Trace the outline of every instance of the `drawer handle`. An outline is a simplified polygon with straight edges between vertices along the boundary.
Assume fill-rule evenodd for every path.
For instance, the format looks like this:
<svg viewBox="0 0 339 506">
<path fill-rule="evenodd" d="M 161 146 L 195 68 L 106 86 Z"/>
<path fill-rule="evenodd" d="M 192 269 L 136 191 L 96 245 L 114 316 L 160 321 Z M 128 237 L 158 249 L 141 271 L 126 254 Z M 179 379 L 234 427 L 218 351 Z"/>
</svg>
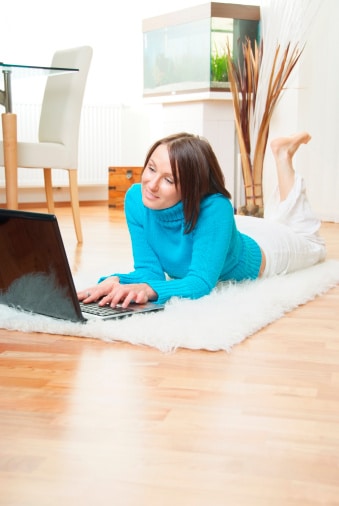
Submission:
<svg viewBox="0 0 339 506">
<path fill-rule="evenodd" d="M 132 178 L 133 176 L 133 171 L 131 170 L 127 170 L 126 173 L 126 179 L 128 179 L 128 180 Z"/>
</svg>

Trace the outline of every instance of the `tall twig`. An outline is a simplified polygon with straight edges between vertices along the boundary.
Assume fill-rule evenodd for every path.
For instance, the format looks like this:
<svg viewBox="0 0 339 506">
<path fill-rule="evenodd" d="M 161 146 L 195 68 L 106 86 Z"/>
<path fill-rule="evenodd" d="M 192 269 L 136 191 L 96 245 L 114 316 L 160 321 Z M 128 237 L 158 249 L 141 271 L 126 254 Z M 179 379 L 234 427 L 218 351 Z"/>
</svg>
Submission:
<svg viewBox="0 0 339 506">
<path fill-rule="evenodd" d="M 262 213 L 263 207 L 263 193 L 262 182 L 264 158 L 268 139 L 270 122 L 275 108 L 288 79 L 299 59 L 302 52 L 297 43 L 292 50 L 289 42 L 281 55 L 280 45 L 276 47 L 269 76 L 266 96 L 264 104 L 264 109 L 258 125 L 258 135 L 254 146 L 251 137 L 251 123 L 254 115 L 257 102 L 257 96 L 260 91 L 259 84 L 259 79 L 264 46 L 263 40 L 258 48 L 256 41 L 253 48 L 251 42 L 248 38 L 242 46 L 243 54 L 243 63 L 242 67 L 232 59 L 231 51 L 228 45 L 228 55 L 229 77 L 234 107 L 235 122 L 241 156 L 246 202 L 246 214 Z"/>
</svg>

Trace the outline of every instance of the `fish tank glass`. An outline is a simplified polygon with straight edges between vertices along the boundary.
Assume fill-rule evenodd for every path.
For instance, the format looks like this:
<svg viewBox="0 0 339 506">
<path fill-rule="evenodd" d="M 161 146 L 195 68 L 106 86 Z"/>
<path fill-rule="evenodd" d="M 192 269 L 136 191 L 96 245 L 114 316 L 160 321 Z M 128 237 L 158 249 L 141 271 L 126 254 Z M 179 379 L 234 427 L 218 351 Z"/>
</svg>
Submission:
<svg viewBox="0 0 339 506">
<path fill-rule="evenodd" d="M 149 19 L 143 21 L 143 38 L 144 96 L 168 95 L 179 93 L 188 93 L 206 91 L 229 91 L 227 61 L 227 48 L 230 47 L 233 60 L 242 60 L 242 44 L 248 38 L 252 41 L 259 40 L 260 7 L 254 6 L 212 3 Z"/>
</svg>

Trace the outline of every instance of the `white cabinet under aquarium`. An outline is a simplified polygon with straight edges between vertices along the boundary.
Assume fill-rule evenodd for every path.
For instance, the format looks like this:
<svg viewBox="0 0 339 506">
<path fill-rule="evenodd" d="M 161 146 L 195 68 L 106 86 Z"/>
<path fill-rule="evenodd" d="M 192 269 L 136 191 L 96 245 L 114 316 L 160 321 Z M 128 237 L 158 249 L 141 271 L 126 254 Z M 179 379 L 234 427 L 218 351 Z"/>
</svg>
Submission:
<svg viewBox="0 0 339 506">
<path fill-rule="evenodd" d="M 248 38 L 253 41 L 259 39 L 260 7 L 254 6 L 211 2 L 202 5 L 147 19 L 143 21 L 143 57 L 144 79 L 144 96 L 161 95 L 177 93 L 186 93 L 206 91 L 225 91 L 228 87 L 227 61 L 226 57 L 228 45 L 231 50 L 233 59 L 237 60 L 242 58 L 242 43 Z"/>
</svg>

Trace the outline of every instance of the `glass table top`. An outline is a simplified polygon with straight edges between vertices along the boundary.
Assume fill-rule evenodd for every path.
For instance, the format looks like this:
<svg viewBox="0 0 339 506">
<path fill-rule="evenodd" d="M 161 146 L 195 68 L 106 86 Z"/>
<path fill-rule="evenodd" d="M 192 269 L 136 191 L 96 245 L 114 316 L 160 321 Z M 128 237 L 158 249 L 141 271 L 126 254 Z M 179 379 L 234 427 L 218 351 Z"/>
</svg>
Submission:
<svg viewBox="0 0 339 506">
<path fill-rule="evenodd" d="M 27 77 L 31 75 L 35 76 L 44 75 L 52 75 L 79 71 L 79 69 L 75 68 L 50 67 L 40 66 L 27 65 L 7 64 L 0 62 L 0 70 L 3 72 L 10 72 L 13 77 Z"/>
<path fill-rule="evenodd" d="M 11 82 L 12 78 L 43 76 L 48 76 L 64 74 L 67 73 L 80 71 L 76 68 L 51 67 L 27 65 L 7 64 L 0 61 L 0 71 L 2 71 L 4 84 L 4 90 L 0 90 L 0 105 L 4 106 L 6 113 L 12 113 L 12 101 Z"/>
</svg>

